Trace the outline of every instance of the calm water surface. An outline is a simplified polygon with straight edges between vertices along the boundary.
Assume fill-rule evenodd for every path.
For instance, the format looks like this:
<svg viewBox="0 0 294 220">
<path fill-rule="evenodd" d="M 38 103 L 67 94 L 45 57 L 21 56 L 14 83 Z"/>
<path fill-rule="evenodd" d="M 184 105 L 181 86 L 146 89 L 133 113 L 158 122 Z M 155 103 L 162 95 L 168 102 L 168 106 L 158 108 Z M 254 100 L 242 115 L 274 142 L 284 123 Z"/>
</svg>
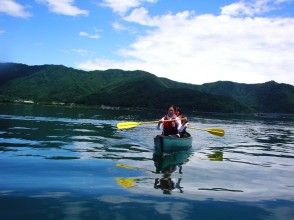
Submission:
<svg viewBox="0 0 294 220">
<path fill-rule="evenodd" d="M 221 138 L 202 131 L 189 130 L 193 137 L 193 146 L 191 151 L 159 156 L 153 152 L 153 138 L 158 132 L 153 125 L 145 125 L 128 131 L 118 131 L 115 127 L 116 122 L 124 120 L 147 121 L 162 117 L 161 112 L 151 112 L 144 114 L 139 111 L 126 111 L 100 110 L 92 108 L 74 108 L 25 105 L 2 105 L 0 111 L 0 219 L 149 219 L 293 219 L 294 211 L 294 116 L 268 115 L 249 117 L 218 115 L 189 115 L 192 126 L 200 128 L 219 127 L 225 129 L 226 135 Z"/>
</svg>

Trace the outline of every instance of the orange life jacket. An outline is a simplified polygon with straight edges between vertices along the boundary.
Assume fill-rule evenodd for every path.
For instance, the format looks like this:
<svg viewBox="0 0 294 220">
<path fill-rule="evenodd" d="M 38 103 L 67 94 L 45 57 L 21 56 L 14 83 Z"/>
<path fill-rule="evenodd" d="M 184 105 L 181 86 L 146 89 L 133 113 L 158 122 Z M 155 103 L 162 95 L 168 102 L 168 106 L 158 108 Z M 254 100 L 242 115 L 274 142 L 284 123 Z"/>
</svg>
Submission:
<svg viewBox="0 0 294 220">
<path fill-rule="evenodd" d="M 165 121 L 163 123 L 163 135 L 167 136 L 170 135 L 174 135 L 178 134 L 177 124 L 176 121 L 167 121 L 165 120 L 169 120 L 167 116 L 167 114 L 164 118 Z M 170 119 L 176 119 L 176 115 L 175 115 Z"/>
</svg>

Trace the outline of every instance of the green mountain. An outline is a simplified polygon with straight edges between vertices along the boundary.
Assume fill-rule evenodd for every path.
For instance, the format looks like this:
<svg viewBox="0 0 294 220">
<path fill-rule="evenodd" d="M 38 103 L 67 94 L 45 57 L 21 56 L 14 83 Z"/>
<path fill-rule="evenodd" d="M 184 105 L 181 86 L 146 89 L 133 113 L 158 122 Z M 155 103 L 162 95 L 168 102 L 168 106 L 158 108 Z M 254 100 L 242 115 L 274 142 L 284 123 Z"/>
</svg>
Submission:
<svg viewBox="0 0 294 220">
<path fill-rule="evenodd" d="M 238 101 L 242 104 L 247 106 L 252 109 L 258 112 L 262 112 L 275 113 L 273 112 L 282 113 L 294 113 L 294 86 L 286 84 L 279 84 L 274 81 L 270 81 L 265 83 L 257 84 L 249 84 L 237 83 L 226 81 L 219 81 L 217 82 L 204 84 L 198 87 L 198 90 L 206 93 L 213 94 L 221 95 L 231 97 Z"/>
<path fill-rule="evenodd" d="M 45 103 L 57 102 L 72 103 L 91 105 L 103 105 L 129 107 L 164 108 L 171 104 L 176 104 L 187 110 L 192 110 L 210 112 L 247 112 L 251 111 L 272 112 L 282 112 L 293 113 L 293 86 L 271 82 L 263 84 L 250 85 L 227 82 L 220 82 L 205 84 L 200 86 L 189 84 L 176 82 L 165 78 L 159 78 L 152 74 L 142 71 L 126 71 L 113 69 L 104 71 L 83 71 L 59 65 L 52 65 L 30 66 L 22 64 L 6 63 L 0 65 L 0 101 L 11 101 L 16 99 L 33 100 L 36 102 Z M 279 102 L 271 101 L 269 94 L 277 94 L 274 96 Z M 269 86 L 269 84 L 274 84 L 274 86 Z"/>
</svg>

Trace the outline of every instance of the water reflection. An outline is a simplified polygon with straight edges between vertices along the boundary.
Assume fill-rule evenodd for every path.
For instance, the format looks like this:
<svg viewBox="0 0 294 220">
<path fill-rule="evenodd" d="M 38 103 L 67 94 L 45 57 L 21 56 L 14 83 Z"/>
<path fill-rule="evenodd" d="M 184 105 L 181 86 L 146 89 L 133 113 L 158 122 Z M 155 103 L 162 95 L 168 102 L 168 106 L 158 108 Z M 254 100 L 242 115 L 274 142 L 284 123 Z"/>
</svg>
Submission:
<svg viewBox="0 0 294 220">
<path fill-rule="evenodd" d="M 169 173 L 165 173 L 162 178 L 157 178 L 155 179 L 154 188 L 157 189 L 161 189 L 163 192 L 163 194 L 171 194 L 174 189 L 178 189 L 180 193 L 183 193 L 185 191 L 181 190 L 184 188 L 180 186 L 182 178 L 178 178 L 176 184 L 175 183 L 171 178 L 171 174 Z"/>
<path fill-rule="evenodd" d="M 202 190 L 215 191 L 221 191 L 236 192 L 244 192 L 241 190 L 230 189 L 224 188 L 198 188 L 198 190 Z"/>
<path fill-rule="evenodd" d="M 209 160 L 214 161 L 223 161 L 223 152 L 221 151 L 214 151 L 214 152 L 208 155 Z"/>
<path fill-rule="evenodd" d="M 40 219 L 51 211 L 59 219 L 67 217 L 87 219 L 87 214 L 92 212 L 90 219 L 106 215 L 111 219 L 124 218 L 132 219 L 156 219 L 156 217 L 179 219 L 186 214 L 187 219 L 213 219 L 222 215 L 221 219 L 259 219 L 262 215 L 266 220 L 275 214 L 276 219 L 289 219 L 293 214 L 293 158 L 294 130 L 293 119 L 273 120 L 244 120 L 229 118 L 207 118 L 191 117 L 191 125 L 199 128 L 212 127 L 220 127 L 226 129 L 226 136 L 220 138 L 204 132 L 191 131 L 194 140 L 191 152 L 181 152 L 165 155 L 153 154 L 153 138 L 158 133 L 152 124 L 125 131 L 118 131 L 115 127 L 117 120 L 152 120 L 159 115 L 147 116 L 143 114 L 131 112 L 100 112 L 95 109 L 68 109 L 36 107 L 26 107 L 19 106 L 5 109 L 0 106 L 0 157 L 1 165 L 0 180 L 0 205 L 0 219 L 13 219 L 10 215 L 17 214 L 20 219 L 24 213 L 30 212 L 30 219 Z M 71 206 L 79 211 L 88 208 L 90 210 L 73 212 Z M 283 218 L 281 209 L 288 210 Z M 117 167 L 117 163 L 130 165 Z M 162 196 L 163 192 L 173 196 Z M 260 208 L 264 200 L 267 204 Z M 217 210 L 214 212 L 207 212 L 207 210 Z M 243 213 L 252 213 L 247 216 Z M 65 202 L 59 203 L 63 198 Z"/>
<path fill-rule="evenodd" d="M 127 178 L 120 177 L 116 178 L 116 180 L 117 184 L 123 188 L 127 189 L 131 188 L 135 186 L 136 182 L 139 179 L 135 178 Z"/>
<path fill-rule="evenodd" d="M 172 174 L 178 171 L 179 174 L 183 174 L 183 169 L 182 165 L 188 162 L 189 158 L 192 154 L 193 153 L 189 150 L 190 151 L 182 151 L 176 152 L 169 154 L 160 154 L 155 152 L 153 155 L 153 159 L 156 171 L 156 173 L 159 173 L 163 175 L 159 178 L 155 178 L 154 187 L 156 189 L 161 189 L 164 195 L 165 194 L 171 194 L 173 190 L 178 189 L 180 193 L 184 193 L 183 188 L 181 185 L 182 178 L 181 177 L 177 177 L 175 181 L 172 177 Z"/>
</svg>

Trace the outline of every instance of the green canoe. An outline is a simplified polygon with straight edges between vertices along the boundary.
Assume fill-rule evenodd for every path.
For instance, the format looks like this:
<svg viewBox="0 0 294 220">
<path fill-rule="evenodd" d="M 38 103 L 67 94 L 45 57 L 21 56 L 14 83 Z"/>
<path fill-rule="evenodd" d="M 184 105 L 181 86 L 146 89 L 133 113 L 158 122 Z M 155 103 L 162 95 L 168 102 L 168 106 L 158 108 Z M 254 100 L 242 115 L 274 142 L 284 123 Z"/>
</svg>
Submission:
<svg viewBox="0 0 294 220">
<path fill-rule="evenodd" d="M 192 146 L 192 138 L 190 134 L 188 133 L 186 133 L 185 137 L 182 137 L 180 138 L 176 136 L 168 136 L 158 135 L 154 138 L 155 150 L 156 152 L 163 153 L 169 153 L 186 150 L 190 149 Z"/>
</svg>

